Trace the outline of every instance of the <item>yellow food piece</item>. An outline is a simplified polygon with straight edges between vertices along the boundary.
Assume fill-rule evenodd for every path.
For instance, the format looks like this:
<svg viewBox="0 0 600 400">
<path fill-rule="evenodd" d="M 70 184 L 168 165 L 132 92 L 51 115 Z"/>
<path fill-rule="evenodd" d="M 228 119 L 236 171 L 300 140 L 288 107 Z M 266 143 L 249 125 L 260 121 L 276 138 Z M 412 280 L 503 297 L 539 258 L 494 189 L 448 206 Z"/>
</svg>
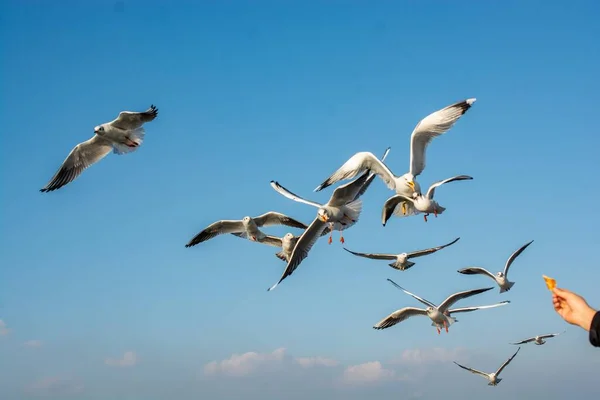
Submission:
<svg viewBox="0 0 600 400">
<path fill-rule="evenodd" d="M 543 279 L 544 279 L 547 286 L 550 291 L 552 291 L 556 286 L 556 280 L 545 275 L 543 275 Z"/>
</svg>

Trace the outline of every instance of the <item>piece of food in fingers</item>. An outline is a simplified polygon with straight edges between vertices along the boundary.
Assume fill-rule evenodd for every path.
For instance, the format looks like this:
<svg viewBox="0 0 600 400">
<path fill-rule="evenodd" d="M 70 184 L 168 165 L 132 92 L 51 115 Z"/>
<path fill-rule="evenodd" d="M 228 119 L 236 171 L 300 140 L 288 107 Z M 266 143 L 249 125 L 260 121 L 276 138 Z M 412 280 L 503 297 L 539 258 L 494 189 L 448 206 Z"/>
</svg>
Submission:
<svg viewBox="0 0 600 400">
<path fill-rule="evenodd" d="M 553 291 L 556 286 L 556 280 L 545 275 L 543 275 L 543 278 L 546 284 L 548 289 L 551 291 Z"/>
</svg>

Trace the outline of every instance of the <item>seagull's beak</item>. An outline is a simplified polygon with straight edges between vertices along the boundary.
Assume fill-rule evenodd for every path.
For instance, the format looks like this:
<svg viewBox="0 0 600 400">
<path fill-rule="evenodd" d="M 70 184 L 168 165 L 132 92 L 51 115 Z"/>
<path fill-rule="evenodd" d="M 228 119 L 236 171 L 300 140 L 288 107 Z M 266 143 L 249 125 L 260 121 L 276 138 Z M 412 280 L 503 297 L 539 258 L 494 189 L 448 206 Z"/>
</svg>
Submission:
<svg viewBox="0 0 600 400">
<path fill-rule="evenodd" d="M 325 214 L 321 214 L 323 215 L 319 215 L 319 219 L 324 222 L 327 222 L 328 220 L 328 216 Z"/>
<path fill-rule="evenodd" d="M 410 189 L 415 190 L 415 186 L 413 181 L 407 181 L 407 184 L 412 188 Z"/>
</svg>

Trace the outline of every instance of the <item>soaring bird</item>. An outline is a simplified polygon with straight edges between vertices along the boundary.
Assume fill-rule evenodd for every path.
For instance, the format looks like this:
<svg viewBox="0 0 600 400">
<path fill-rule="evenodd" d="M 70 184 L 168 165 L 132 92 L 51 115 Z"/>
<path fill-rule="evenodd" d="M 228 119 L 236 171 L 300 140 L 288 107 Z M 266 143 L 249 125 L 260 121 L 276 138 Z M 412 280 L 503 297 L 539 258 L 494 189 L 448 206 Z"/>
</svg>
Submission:
<svg viewBox="0 0 600 400">
<path fill-rule="evenodd" d="M 426 149 L 432 140 L 448 131 L 456 122 L 472 105 L 477 99 L 471 98 L 450 105 L 427 116 L 418 123 L 411 134 L 410 145 L 410 155 L 409 172 L 397 177 L 386 164 L 376 158 L 372 152 L 358 152 L 349 159 L 336 171 L 313 191 L 319 191 L 338 181 L 355 177 L 364 171 L 369 170 L 381 177 L 390 190 L 394 190 L 397 194 L 412 198 L 413 193 L 421 193 L 420 185 L 416 180 L 417 176 L 423 172 L 426 162 Z"/>
<path fill-rule="evenodd" d="M 363 253 L 355 252 L 345 248 L 343 249 L 354 255 L 366 258 L 381 260 L 393 260 L 395 261 L 387 265 L 391 267 L 403 271 L 412 267 L 416 263 L 409 261 L 409 259 L 431 254 L 436 252 L 457 242 L 461 238 L 457 238 L 449 243 L 439 246 L 427 249 L 419 250 L 411 252 L 405 252 L 398 254 Z"/>
<path fill-rule="evenodd" d="M 384 227 L 392 214 L 400 216 L 408 216 L 415 215 L 419 213 L 424 213 L 423 217 L 426 223 L 430 212 L 436 216 L 444 212 L 445 208 L 438 204 L 434 199 L 435 189 L 441 185 L 455 181 L 468 180 L 472 180 L 472 177 L 465 175 L 459 175 L 436 182 L 431 185 L 425 195 L 414 192 L 411 197 L 397 194 L 391 197 L 385 202 L 382 211 L 382 222 Z M 397 204 L 408 201 L 409 205 L 401 208 L 402 215 L 397 210 Z"/>
<path fill-rule="evenodd" d="M 239 237 L 253 241 L 262 242 L 266 240 L 273 240 L 273 238 L 261 231 L 258 227 L 277 225 L 283 225 L 297 228 L 306 229 L 307 225 L 279 212 L 270 211 L 254 218 L 247 216 L 240 220 L 220 220 L 213 223 L 193 237 L 185 246 L 187 248 L 216 237 L 218 235 L 229 233 Z"/>
<path fill-rule="evenodd" d="M 492 386 L 496 386 L 500 383 L 502 379 L 498 377 L 504 368 L 510 363 L 520 350 L 520 346 L 515 353 L 506 361 L 502 364 L 498 370 L 493 373 L 487 373 L 468 367 L 462 365 L 454 361 L 455 364 L 464 369 L 473 373 L 484 377 L 489 381 L 488 385 Z"/>
<path fill-rule="evenodd" d="M 469 312 L 481 309 L 492 308 L 504 305 L 509 303 L 509 301 L 504 301 L 493 305 L 461 308 L 455 309 L 449 309 L 452 305 L 458 301 L 493 289 L 493 287 L 465 291 L 456 293 L 450 296 L 438 306 L 431 302 L 414 294 L 409 292 L 390 279 L 386 279 L 399 289 L 427 306 L 426 309 L 411 307 L 407 307 L 397 310 L 386 317 L 376 324 L 373 328 L 378 330 L 388 328 L 413 316 L 421 315 L 429 317 L 432 321 L 432 326 L 435 326 L 439 335 L 442 327 L 448 332 L 448 327 L 452 324 L 458 321 L 450 315 L 454 313 Z"/>
<path fill-rule="evenodd" d="M 142 124 L 155 120 L 159 110 L 152 104 L 149 109 L 143 112 L 122 111 L 116 119 L 110 122 L 99 125 L 94 128 L 94 137 L 75 146 L 64 161 L 54 176 L 46 186 L 39 191 L 44 192 L 49 192 L 60 188 L 76 179 L 85 169 L 103 159 L 111 150 L 116 154 L 126 154 L 134 151 L 143 143 L 145 132 Z"/>
<path fill-rule="evenodd" d="M 547 341 L 543 339 L 546 339 L 558 336 L 559 335 L 564 332 L 564 331 L 560 333 L 547 334 L 539 335 L 511 344 L 516 345 L 524 344 L 528 343 L 533 342 L 537 345 L 543 345 Z"/>
<path fill-rule="evenodd" d="M 533 241 L 533 240 L 524 245 L 513 253 L 508 259 L 505 265 L 504 270 L 496 273 L 496 275 L 481 267 L 469 267 L 456 271 L 462 274 L 471 275 L 479 274 L 488 276 L 496 282 L 500 289 L 500 293 L 508 291 L 514 286 L 514 282 L 509 281 L 507 276 L 509 269 L 511 265 L 514 261 Z"/>
</svg>

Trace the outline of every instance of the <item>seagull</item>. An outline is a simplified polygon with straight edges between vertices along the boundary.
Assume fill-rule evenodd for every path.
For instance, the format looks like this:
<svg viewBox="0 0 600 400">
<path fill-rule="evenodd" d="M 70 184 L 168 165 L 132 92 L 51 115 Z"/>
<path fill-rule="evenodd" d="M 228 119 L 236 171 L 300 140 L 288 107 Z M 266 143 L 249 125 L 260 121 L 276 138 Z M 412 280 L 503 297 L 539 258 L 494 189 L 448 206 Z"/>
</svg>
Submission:
<svg viewBox="0 0 600 400">
<path fill-rule="evenodd" d="M 505 301 L 492 305 L 460 308 L 449 310 L 452 305 L 458 301 L 493 289 L 493 287 L 465 291 L 456 293 L 450 296 L 438 306 L 427 300 L 407 291 L 390 279 L 386 279 L 395 286 L 428 307 L 425 309 L 410 307 L 406 307 L 398 310 L 389 315 L 372 327 L 379 330 L 388 328 L 413 316 L 421 315 L 429 317 L 432 321 L 432 326 L 436 327 L 438 334 L 440 334 L 442 326 L 448 333 L 448 327 L 452 324 L 459 321 L 450 315 L 454 313 L 469 312 L 481 309 L 492 308 L 511 303 L 509 301 Z"/>
<path fill-rule="evenodd" d="M 409 259 L 434 253 L 457 242 L 461 238 L 457 238 L 449 243 L 444 245 L 422 250 L 420 250 L 408 253 L 404 252 L 399 254 L 382 254 L 364 253 L 354 252 L 345 248 L 343 249 L 357 256 L 373 259 L 384 260 L 396 260 L 388 265 L 392 267 L 392 268 L 403 271 L 412 267 L 416 263 L 409 261 Z"/>
<path fill-rule="evenodd" d="M 417 176 L 422 173 L 425 168 L 426 158 L 426 149 L 432 140 L 448 131 L 456 122 L 472 105 L 477 99 L 471 98 L 450 105 L 427 116 L 418 123 L 411 134 L 409 172 L 397 177 L 383 161 L 378 160 L 372 152 L 357 152 L 336 171 L 322 183 L 314 189 L 315 193 L 338 181 L 355 177 L 365 170 L 369 170 L 381 177 L 390 190 L 395 190 L 397 194 L 411 198 L 414 192 L 421 194 L 420 184 L 415 180 Z"/>
<path fill-rule="evenodd" d="M 275 256 L 283 261 L 289 262 L 292 253 L 295 246 L 301 235 L 299 236 L 293 235 L 292 233 L 288 233 L 281 238 L 273 236 L 266 235 L 264 239 L 261 243 L 281 248 L 282 250 L 276 253 L 275 252 Z M 330 228 L 326 227 L 320 236 L 324 236 L 330 233 Z M 232 233 L 235 235 L 241 237 L 244 233 Z"/>
<path fill-rule="evenodd" d="M 400 194 L 395 195 L 386 200 L 382 212 L 382 222 L 384 227 L 392 214 L 395 214 L 401 216 L 396 210 L 397 205 L 402 202 L 410 202 L 411 205 L 402 208 L 402 214 L 405 216 L 415 215 L 419 213 L 424 213 L 424 219 L 427 223 L 427 216 L 432 213 L 436 216 L 445 212 L 445 208 L 441 206 L 433 199 L 436 188 L 444 184 L 455 181 L 468 180 L 472 180 L 472 177 L 465 175 L 459 175 L 435 182 L 429 188 L 425 196 L 416 192 L 410 197 Z"/>
<path fill-rule="evenodd" d="M 509 344 L 518 345 L 533 342 L 537 345 L 542 345 L 547 342 L 543 339 L 546 339 L 551 338 L 559 335 L 565 332 L 564 330 L 563 332 L 559 333 L 550 334 L 538 335 L 515 343 L 511 343 Z"/>
<path fill-rule="evenodd" d="M 493 279 L 497 283 L 500 288 L 499 294 L 510 290 L 514 284 L 514 282 L 510 282 L 507 277 L 508 271 L 510 267 L 513 262 L 533 241 L 533 240 L 524 245 L 512 254 L 508 259 L 502 272 L 497 272 L 495 275 L 483 268 L 479 267 L 471 267 L 463 269 L 456 271 L 462 274 L 471 275 L 479 274 L 486 275 Z"/>
<path fill-rule="evenodd" d="M 143 143 L 145 131 L 142 125 L 147 122 L 153 121 L 157 116 L 159 110 L 152 104 L 149 109 L 143 112 L 122 111 L 116 119 L 110 122 L 99 125 L 94 128 L 94 137 L 75 146 L 63 162 L 60 168 L 46 186 L 39 191 L 44 192 L 49 192 L 60 188 L 76 179 L 84 170 L 102 159 L 111 152 L 121 155 L 135 151 Z"/>
<path fill-rule="evenodd" d="M 211 239 L 220 234 L 230 233 L 241 238 L 247 239 L 258 242 L 271 241 L 278 238 L 267 235 L 258 228 L 261 226 L 284 225 L 292 227 L 306 229 L 307 225 L 281 213 L 270 211 L 254 218 L 246 216 L 241 220 L 221 220 L 214 222 L 191 239 L 185 246 L 187 248 Z M 271 245 L 277 246 L 275 243 Z"/>
<path fill-rule="evenodd" d="M 520 346 L 515 353 L 495 372 L 490 374 L 474 369 L 464 366 L 455 362 L 454 363 L 460 367 L 473 373 L 480 375 L 484 377 L 489 381 L 488 385 L 492 386 L 496 386 L 500 383 L 502 379 L 498 377 L 504 368 L 510 363 L 520 350 Z"/>
<path fill-rule="evenodd" d="M 269 292 L 274 289 L 287 277 L 293 273 L 303 260 L 307 257 L 309 252 L 328 224 L 332 232 L 328 242 L 332 243 L 333 230 L 340 230 L 340 242 L 344 243 L 343 231 L 355 225 L 358 220 L 362 210 L 362 201 L 360 197 L 363 186 L 370 175 L 366 173 L 359 178 L 336 188 L 328 202 L 324 205 L 301 198 L 288 190 L 275 181 L 271 181 L 271 185 L 277 192 L 290 199 L 310 205 L 318 209 L 316 217 L 310 225 L 303 233 L 295 245 L 290 258 L 282 275 L 278 282 L 268 289 Z"/>
</svg>

